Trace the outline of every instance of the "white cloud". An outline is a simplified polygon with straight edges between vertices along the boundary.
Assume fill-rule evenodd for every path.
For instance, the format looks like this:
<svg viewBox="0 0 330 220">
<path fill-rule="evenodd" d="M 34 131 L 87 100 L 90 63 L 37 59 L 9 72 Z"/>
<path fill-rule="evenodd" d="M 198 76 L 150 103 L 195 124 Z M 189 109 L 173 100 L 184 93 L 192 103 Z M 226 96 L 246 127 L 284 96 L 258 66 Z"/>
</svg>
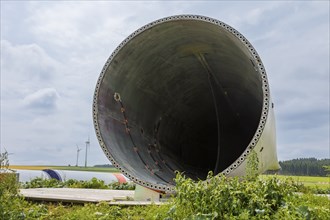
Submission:
<svg viewBox="0 0 330 220">
<path fill-rule="evenodd" d="M 41 110 L 49 112 L 54 110 L 56 107 L 57 101 L 59 97 L 58 93 L 57 93 L 56 89 L 52 88 L 43 88 L 45 89 L 41 89 L 33 93 L 26 96 L 23 101 L 24 105 L 30 108 L 37 109 L 41 109 Z"/>
<path fill-rule="evenodd" d="M 2 59 L 3 65 L 2 64 L 3 71 L 9 71 L 16 75 L 19 74 L 26 79 L 33 80 L 49 80 L 54 72 L 58 63 L 48 55 L 46 53 L 41 47 L 34 43 L 26 45 L 12 45 L 9 41 L 5 40 L 1 40 Z"/>
<path fill-rule="evenodd" d="M 93 2 L 85 1 L 78 4 L 74 2 L 53 2 L 45 4 L 39 3 L 31 4 L 30 9 L 34 13 L 27 20 L 31 27 L 32 32 L 39 41 L 47 43 L 52 49 L 65 50 L 69 47 L 74 47 L 76 51 L 66 51 L 70 54 L 73 52 L 78 56 L 84 56 L 85 54 L 79 52 L 93 49 L 97 55 L 104 45 L 107 53 L 111 52 L 109 45 L 114 48 L 126 37 L 142 25 L 152 21 L 163 16 L 167 16 L 169 12 L 174 14 L 182 11 L 186 4 L 182 3 L 166 4 L 159 2 Z"/>
<path fill-rule="evenodd" d="M 7 40 L 1 39 L 1 46 L 1 99 L 8 100 L 16 99 L 16 101 L 23 98 L 28 94 L 36 90 L 53 86 L 53 82 L 57 77 L 57 73 L 61 65 L 60 63 L 51 57 L 39 46 L 35 43 L 31 44 L 20 44 L 16 45 Z"/>
</svg>

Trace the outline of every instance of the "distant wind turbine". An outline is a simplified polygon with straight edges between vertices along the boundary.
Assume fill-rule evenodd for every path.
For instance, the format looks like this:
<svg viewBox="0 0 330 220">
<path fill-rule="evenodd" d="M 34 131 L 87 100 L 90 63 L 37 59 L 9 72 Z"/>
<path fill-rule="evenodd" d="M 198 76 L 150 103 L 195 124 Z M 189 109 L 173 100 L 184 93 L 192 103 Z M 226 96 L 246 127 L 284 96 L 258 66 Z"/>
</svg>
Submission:
<svg viewBox="0 0 330 220">
<path fill-rule="evenodd" d="M 78 145 L 76 145 L 77 147 L 77 154 L 76 165 L 77 168 L 78 164 L 79 153 L 82 149 L 78 147 Z"/>
<path fill-rule="evenodd" d="M 5 155 L 6 153 L 9 157 L 9 155 L 13 155 L 15 153 L 9 153 L 5 147 L 4 148 Z"/>
</svg>

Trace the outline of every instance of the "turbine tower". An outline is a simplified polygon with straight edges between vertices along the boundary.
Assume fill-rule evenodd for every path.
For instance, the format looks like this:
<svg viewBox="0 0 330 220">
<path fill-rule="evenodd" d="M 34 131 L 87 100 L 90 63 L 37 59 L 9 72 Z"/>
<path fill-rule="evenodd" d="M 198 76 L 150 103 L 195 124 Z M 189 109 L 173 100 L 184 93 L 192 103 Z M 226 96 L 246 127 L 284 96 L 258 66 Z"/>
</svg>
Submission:
<svg viewBox="0 0 330 220">
<path fill-rule="evenodd" d="M 280 168 L 277 157 L 276 147 L 275 116 L 266 72 L 260 57 L 249 41 L 236 29 L 216 19 L 199 15 L 176 15 L 157 20 L 144 26 L 131 34 L 113 52 L 103 67 L 96 85 L 93 102 L 93 119 L 96 135 L 100 146 L 111 163 L 137 184 L 162 192 L 174 192 L 176 171 L 184 172 L 186 176 L 195 180 L 206 179 L 209 171 L 213 171 L 214 175 L 221 173 L 229 177 L 246 175 L 247 162 L 251 152 L 256 152 L 260 163 L 258 172 L 262 173 L 267 170 L 276 170 Z"/>
<path fill-rule="evenodd" d="M 88 148 L 90 144 L 90 140 L 88 135 L 88 140 L 85 142 L 86 144 L 85 158 L 85 167 L 87 167 L 87 154 Z"/>
</svg>

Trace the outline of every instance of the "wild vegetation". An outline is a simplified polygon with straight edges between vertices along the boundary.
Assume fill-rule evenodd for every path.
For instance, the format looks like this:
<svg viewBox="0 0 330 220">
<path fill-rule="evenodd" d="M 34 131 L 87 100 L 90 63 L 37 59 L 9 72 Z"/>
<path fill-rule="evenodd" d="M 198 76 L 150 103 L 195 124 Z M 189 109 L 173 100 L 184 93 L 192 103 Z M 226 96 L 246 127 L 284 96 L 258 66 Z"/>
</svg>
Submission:
<svg viewBox="0 0 330 220">
<path fill-rule="evenodd" d="M 1 153 L 0 154 L 0 170 L 7 170 L 9 166 L 8 153 L 6 150 L 5 152 Z"/>
<path fill-rule="evenodd" d="M 164 219 L 170 220 L 181 219 L 281 219 L 316 219 L 325 220 L 329 219 L 330 213 L 330 199 L 326 196 L 316 196 L 307 190 L 302 193 L 296 193 L 301 191 L 298 184 L 293 179 L 281 179 L 275 176 L 270 176 L 266 178 L 260 178 L 255 170 L 258 165 L 256 156 L 252 153 L 248 162 L 248 176 L 240 178 L 228 178 L 222 175 L 215 176 L 210 172 L 205 181 L 194 181 L 185 177 L 184 174 L 178 173 L 175 179 L 176 185 L 176 194 L 163 205 L 140 206 L 130 207 L 110 206 L 104 202 L 97 204 L 87 203 L 83 205 L 43 203 L 36 203 L 25 201 L 23 197 L 19 194 L 19 185 L 14 175 L 2 175 L 0 182 L 0 219 L 85 219 L 153 219 L 157 220 Z M 30 185 L 38 186 L 39 182 Z"/>
<path fill-rule="evenodd" d="M 34 203 L 26 201 L 18 194 L 18 184 L 13 176 L 8 176 L 0 181 L 0 219 L 169 219 L 284 219 L 327 219 L 330 215 L 330 205 L 328 197 L 324 196 L 317 196 L 308 192 L 301 194 L 297 194 L 297 188 L 295 183 L 289 180 L 284 181 L 274 177 L 265 179 L 252 177 L 240 179 L 236 178 L 227 178 L 224 176 L 213 176 L 211 172 L 206 181 L 202 181 L 194 182 L 193 180 L 185 178 L 182 174 L 178 173 L 175 180 L 177 185 L 176 190 L 177 194 L 165 204 L 160 206 L 128 207 L 110 206 L 106 203 L 78 205 L 69 205 L 45 203 Z"/>
<path fill-rule="evenodd" d="M 21 188 L 82 188 L 99 189 L 103 189 L 124 190 L 134 190 L 135 188 L 135 184 L 131 183 L 122 183 L 114 182 L 109 184 L 105 184 L 103 180 L 100 180 L 96 178 L 92 178 L 91 180 L 87 181 L 82 181 L 71 179 L 64 181 L 60 181 L 56 179 L 49 179 L 35 178 L 28 182 L 21 184 Z"/>
<path fill-rule="evenodd" d="M 308 193 L 301 195 L 296 194 L 297 190 L 295 183 L 289 180 L 282 181 L 274 177 L 267 180 L 263 180 L 259 178 L 243 178 L 245 179 L 233 178 L 229 179 L 223 176 L 213 176 L 211 172 L 206 181 L 200 181 L 196 183 L 189 179 L 185 179 L 179 174 L 176 179 L 178 191 L 176 198 L 173 200 L 172 213 L 174 219 L 182 219 L 186 217 L 193 219 L 203 218 L 206 217 L 210 219 L 304 219 L 304 216 L 310 216 L 319 219 L 327 219 L 330 213 L 329 206 L 329 201 L 327 197 L 315 198 L 315 196 Z M 315 205 L 312 201 L 318 201 Z"/>
</svg>

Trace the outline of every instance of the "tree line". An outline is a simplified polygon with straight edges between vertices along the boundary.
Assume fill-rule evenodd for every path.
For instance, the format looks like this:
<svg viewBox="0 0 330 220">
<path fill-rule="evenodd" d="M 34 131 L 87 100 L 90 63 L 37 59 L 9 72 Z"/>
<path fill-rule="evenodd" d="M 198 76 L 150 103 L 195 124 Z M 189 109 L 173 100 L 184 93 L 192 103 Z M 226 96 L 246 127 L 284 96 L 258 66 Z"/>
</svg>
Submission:
<svg viewBox="0 0 330 220">
<path fill-rule="evenodd" d="M 113 168 L 115 167 L 111 164 L 101 164 L 97 165 L 94 165 L 94 167 L 104 167 L 109 168 Z"/>
<path fill-rule="evenodd" d="M 278 162 L 280 163 L 281 169 L 278 174 L 289 175 L 310 176 L 325 176 L 329 175 L 329 170 L 328 172 L 326 167 L 330 167 L 330 159 L 326 159 L 306 158 L 298 158 L 300 159 L 295 159 L 283 161 Z"/>
</svg>

